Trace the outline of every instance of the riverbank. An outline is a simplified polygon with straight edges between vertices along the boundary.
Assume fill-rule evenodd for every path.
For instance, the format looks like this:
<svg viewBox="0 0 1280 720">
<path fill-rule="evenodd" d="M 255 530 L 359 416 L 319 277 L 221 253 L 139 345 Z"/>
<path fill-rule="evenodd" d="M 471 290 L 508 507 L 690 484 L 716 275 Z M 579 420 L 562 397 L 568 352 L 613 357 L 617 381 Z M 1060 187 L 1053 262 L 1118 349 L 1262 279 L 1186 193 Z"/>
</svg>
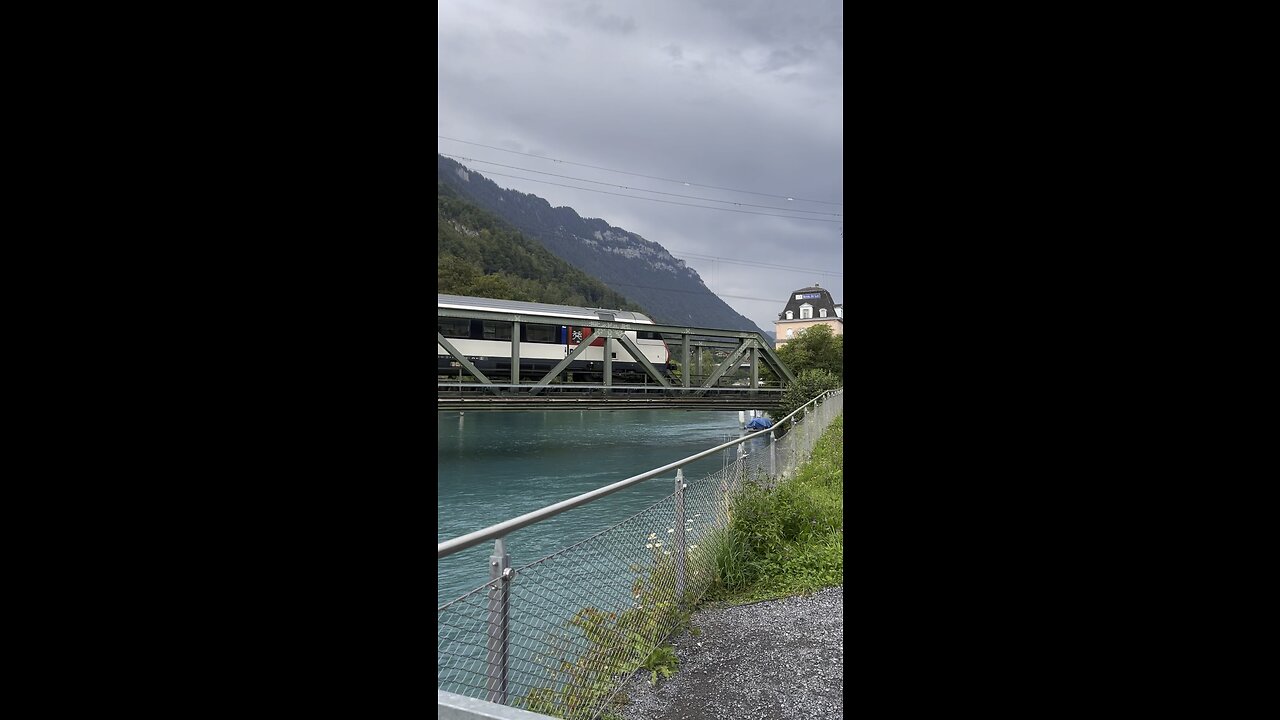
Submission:
<svg viewBox="0 0 1280 720">
<path fill-rule="evenodd" d="M 734 497 L 729 528 L 713 543 L 717 577 L 704 599 L 737 603 L 774 599 L 812 592 L 843 583 L 843 417 L 836 417 L 815 444 L 809 459 L 800 466 L 793 475 L 775 486 L 750 485 Z"/>
<path fill-rule="evenodd" d="M 767 720 L 793 718 L 832 720 L 843 717 L 843 418 L 837 418 L 819 440 L 809 461 L 777 488 L 749 490 L 735 501 L 726 539 L 717 551 L 718 580 L 708 596 L 721 602 L 703 602 L 692 618 L 691 629 L 670 640 L 679 666 L 672 677 L 652 686 L 650 672 L 635 673 L 624 690 L 626 702 L 617 706 L 611 716 L 627 720 Z"/>
</svg>

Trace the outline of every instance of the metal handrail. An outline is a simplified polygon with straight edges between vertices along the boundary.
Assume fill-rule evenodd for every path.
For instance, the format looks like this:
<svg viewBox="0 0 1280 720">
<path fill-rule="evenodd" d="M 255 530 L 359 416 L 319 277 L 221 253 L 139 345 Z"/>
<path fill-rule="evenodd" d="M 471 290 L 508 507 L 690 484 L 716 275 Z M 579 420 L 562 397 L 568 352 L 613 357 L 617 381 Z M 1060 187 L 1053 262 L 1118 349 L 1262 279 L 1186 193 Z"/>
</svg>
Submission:
<svg viewBox="0 0 1280 720">
<path fill-rule="evenodd" d="M 706 387 L 692 386 L 688 387 L 678 386 L 665 387 L 657 384 L 644 385 L 628 384 L 602 385 L 593 385 L 582 383 L 566 383 L 537 386 L 532 383 L 513 384 L 509 383 L 495 383 L 485 384 L 478 382 L 438 382 L 438 387 L 446 387 L 453 388 L 462 387 L 479 389 L 494 388 L 508 388 L 531 389 L 539 386 L 544 390 L 590 390 L 594 389 L 613 390 L 639 390 L 662 391 L 671 390 L 692 392 L 701 391 L 731 391 L 740 393 L 759 392 L 778 393 L 785 392 L 786 388 L 774 386 L 759 386 L 755 388 L 748 386 L 712 386 Z"/>
<path fill-rule="evenodd" d="M 490 540 L 494 540 L 515 531 L 662 474 L 760 436 L 773 432 L 773 427 L 742 437 L 688 457 L 557 503 L 438 544 L 438 560 L 452 554 Z M 844 390 L 840 388 L 822 393 L 774 424 L 780 425 L 811 405 Z"/>
</svg>

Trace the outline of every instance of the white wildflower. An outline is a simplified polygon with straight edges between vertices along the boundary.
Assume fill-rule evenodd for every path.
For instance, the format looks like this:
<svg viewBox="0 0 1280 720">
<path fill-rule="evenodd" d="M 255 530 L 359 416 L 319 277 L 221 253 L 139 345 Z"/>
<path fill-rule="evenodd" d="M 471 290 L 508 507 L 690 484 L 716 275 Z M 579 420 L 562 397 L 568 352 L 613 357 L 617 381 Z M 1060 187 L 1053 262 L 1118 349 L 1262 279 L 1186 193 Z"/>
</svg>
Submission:
<svg viewBox="0 0 1280 720">
<path fill-rule="evenodd" d="M 653 543 L 645 543 L 644 547 L 645 547 L 646 550 L 652 550 L 653 548 Z"/>
<path fill-rule="evenodd" d="M 674 528 L 669 528 L 668 531 L 668 533 L 672 533 L 674 532 Z"/>
<path fill-rule="evenodd" d="M 664 551 L 665 556 L 666 555 L 670 555 L 671 554 L 670 551 Z"/>
</svg>

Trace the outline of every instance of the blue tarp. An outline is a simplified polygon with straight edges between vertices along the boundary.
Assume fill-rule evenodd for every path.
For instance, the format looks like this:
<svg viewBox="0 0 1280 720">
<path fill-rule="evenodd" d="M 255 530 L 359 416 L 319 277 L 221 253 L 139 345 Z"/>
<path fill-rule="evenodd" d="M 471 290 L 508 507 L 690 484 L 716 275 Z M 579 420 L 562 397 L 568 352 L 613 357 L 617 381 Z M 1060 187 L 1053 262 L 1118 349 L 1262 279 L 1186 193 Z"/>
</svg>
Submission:
<svg viewBox="0 0 1280 720">
<path fill-rule="evenodd" d="M 773 424 L 770 419 L 763 417 L 752 418 L 752 420 L 746 424 L 745 428 L 749 430 L 760 430 L 770 428 Z"/>
</svg>

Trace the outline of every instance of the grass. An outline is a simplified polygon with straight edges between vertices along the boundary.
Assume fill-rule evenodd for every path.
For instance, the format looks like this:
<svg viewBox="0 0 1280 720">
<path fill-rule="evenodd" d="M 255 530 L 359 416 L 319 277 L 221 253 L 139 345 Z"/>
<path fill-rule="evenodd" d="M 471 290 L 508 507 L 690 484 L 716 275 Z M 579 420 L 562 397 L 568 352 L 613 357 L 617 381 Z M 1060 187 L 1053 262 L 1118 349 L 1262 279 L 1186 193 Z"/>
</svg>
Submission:
<svg viewBox="0 0 1280 720">
<path fill-rule="evenodd" d="M 657 685 L 659 673 L 665 678 L 669 678 L 674 674 L 679 662 L 673 647 L 669 645 L 664 645 L 654 649 L 639 666 L 644 669 L 649 670 L 651 674 L 650 685 Z"/>
<path fill-rule="evenodd" d="M 833 422 L 816 445 L 812 456 L 794 476 L 770 489 L 749 483 L 733 500 L 730 525 L 709 539 L 717 576 L 705 599 L 733 603 L 745 603 L 809 593 L 843 583 L 843 416 Z"/>
</svg>

